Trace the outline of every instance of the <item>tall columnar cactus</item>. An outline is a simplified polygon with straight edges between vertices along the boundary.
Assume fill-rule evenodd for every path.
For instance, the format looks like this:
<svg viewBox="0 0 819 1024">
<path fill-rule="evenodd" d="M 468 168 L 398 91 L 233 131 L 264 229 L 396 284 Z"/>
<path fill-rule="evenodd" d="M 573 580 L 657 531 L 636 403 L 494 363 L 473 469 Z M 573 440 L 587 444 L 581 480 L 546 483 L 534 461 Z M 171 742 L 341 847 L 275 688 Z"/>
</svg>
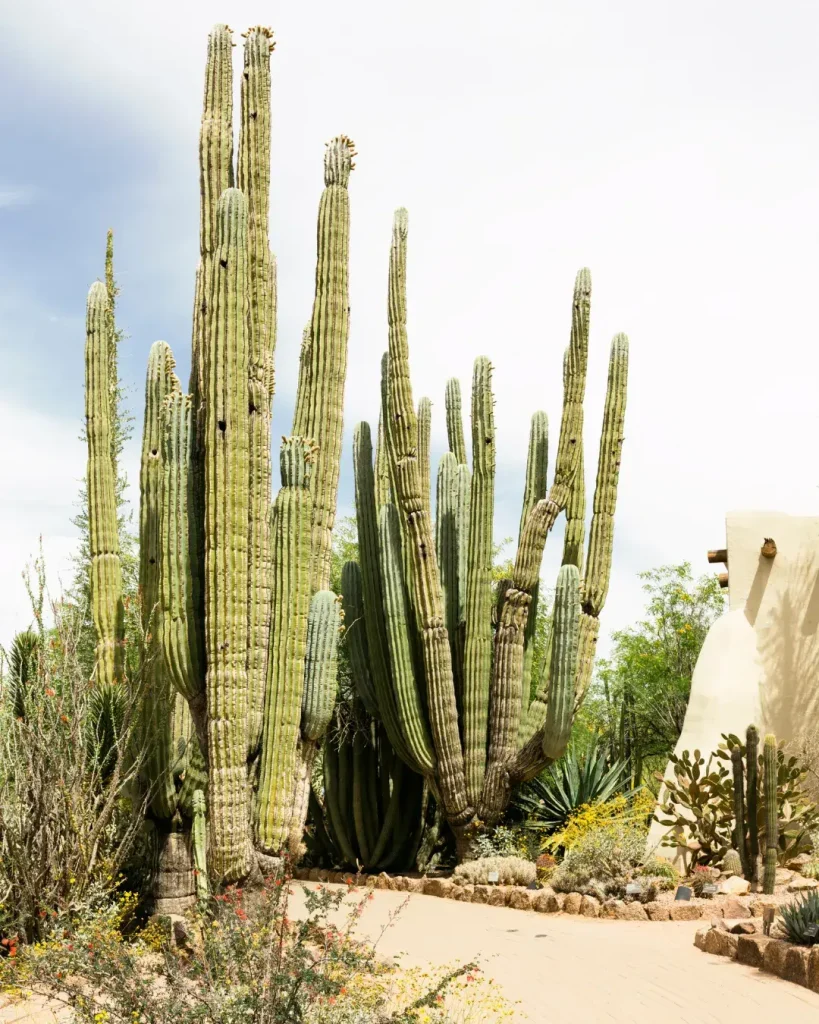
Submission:
<svg viewBox="0 0 819 1024">
<path fill-rule="evenodd" d="M 612 344 L 588 554 L 583 564 L 582 430 L 589 329 L 590 275 L 582 269 L 575 282 L 570 343 L 564 363 L 564 402 L 554 479 L 547 492 L 547 420 L 542 412 L 533 418 L 519 544 L 511 579 L 504 583 L 495 607 L 491 589 L 494 444 L 493 402 L 488 360 L 476 361 L 472 399 L 473 459 L 471 476 L 467 465 L 457 383 L 449 382 L 446 393 L 447 430 L 452 451 L 443 457 L 438 474 L 435 544 L 425 502 L 409 371 L 406 320 L 406 211 L 397 211 L 394 225 L 389 278 L 389 349 L 382 401 L 382 420 L 392 503 L 384 502 L 380 515 L 400 528 L 404 559 L 378 558 L 377 544 L 387 551 L 396 546 L 388 533 L 374 539 L 372 525 L 375 507 L 371 450 L 356 440 L 354 452 L 364 611 L 373 684 L 381 715 L 397 753 L 428 779 L 465 854 L 473 824 L 497 821 L 508 803 L 512 788 L 564 753 L 574 715 L 588 687 L 602 609 L 608 588 L 626 397 L 628 341 L 618 334 Z M 551 651 L 532 701 L 529 690 L 536 596 L 545 541 L 558 516 L 569 507 L 573 520 L 558 581 Z M 407 609 L 397 616 L 385 584 L 399 579 L 403 567 Z M 431 746 L 423 766 L 411 738 L 426 724 Z M 400 691 L 412 682 L 418 699 L 391 706 L 388 699 Z M 385 633 L 390 651 L 403 650 L 402 658 L 388 663 L 379 653 Z M 357 428 L 357 439 L 370 435 L 364 423 Z"/>
<path fill-rule="evenodd" d="M 748 851 L 748 858 L 750 870 L 748 880 L 755 884 L 758 880 L 759 835 L 758 827 L 759 785 L 759 735 L 757 727 L 751 724 L 746 730 L 747 797 L 747 819 L 749 824 L 748 833 L 749 840 Z"/>
<path fill-rule="evenodd" d="M 88 503 L 89 545 L 92 613 L 97 632 L 96 679 L 101 686 L 111 686 L 121 680 L 123 661 L 124 612 L 122 598 L 122 580 L 116 504 L 116 472 L 112 454 L 112 428 L 110 374 L 111 320 L 106 286 L 97 280 L 89 289 L 87 304 L 85 364 L 85 404 L 88 457 L 86 480 Z"/>
<path fill-rule="evenodd" d="M 328 720 L 336 688 L 334 635 L 338 632 L 338 606 L 328 592 L 330 535 L 336 508 L 349 311 L 348 278 L 349 201 L 347 190 L 353 145 L 344 135 L 327 144 L 324 191 L 320 205 L 315 300 L 312 320 L 302 349 L 294 433 L 282 446 L 282 488 L 273 513 L 270 508 L 270 428 L 276 312 L 276 275 L 267 233 L 270 198 L 270 30 L 253 27 L 245 37 L 237 170 L 233 166 L 231 31 L 221 24 L 210 35 L 200 142 L 200 260 L 196 276 L 190 396 L 173 387 L 163 405 L 159 586 L 162 647 L 167 674 L 188 705 L 208 763 L 209 871 L 216 882 L 237 881 L 253 870 L 253 837 L 262 855 L 298 852 L 309 790 L 309 771 Z"/>
<path fill-rule="evenodd" d="M 732 760 L 735 830 L 735 842 L 742 864 L 742 870 L 744 878 L 750 878 L 751 868 L 749 861 L 749 840 L 745 809 L 745 785 L 742 749 L 736 746 L 732 752 Z M 755 821 L 749 816 L 748 820 L 751 834 L 755 829 Z"/>
<path fill-rule="evenodd" d="M 765 829 L 766 847 L 764 865 L 763 890 L 764 894 L 773 894 L 775 885 L 778 860 L 778 817 L 777 794 L 777 743 L 775 735 L 769 734 L 765 737 L 763 752 L 763 769 L 764 785 L 763 790 L 765 814 Z"/>
</svg>

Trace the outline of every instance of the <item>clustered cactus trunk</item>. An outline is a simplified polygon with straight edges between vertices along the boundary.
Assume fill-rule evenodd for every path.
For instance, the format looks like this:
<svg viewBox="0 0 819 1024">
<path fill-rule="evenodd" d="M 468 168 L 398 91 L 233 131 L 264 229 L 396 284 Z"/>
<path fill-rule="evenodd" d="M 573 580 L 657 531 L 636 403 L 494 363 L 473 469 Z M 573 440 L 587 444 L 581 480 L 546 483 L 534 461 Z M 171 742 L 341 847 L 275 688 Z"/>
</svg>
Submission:
<svg viewBox="0 0 819 1024">
<path fill-rule="evenodd" d="M 342 585 L 352 671 L 368 728 L 345 734 L 334 717 L 341 605 L 330 587 L 331 543 L 337 503 L 349 326 L 349 179 L 355 147 L 343 134 L 327 144 L 319 213 L 314 308 L 303 337 L 293 430 L 280 447 L 281 488 L 272 502 L 270 437 L 276 334 L 276 262 L 270 250 L 270 30 L 256 26 L 245 35 L 238 155 L 234 168 L 232 31 L 219 24 L 209 37 L 200 143 L 200 254 L 196 275 L 189 394 L 183 394 L 169 346 L 157 341 L 149 357 L 140 487 L 140 579 L 144 636 L 145 724 L 151 739 L 145 780 L 171 872 L 196 878 L 199 898 L 206 893 L 205 869 L 217 885 L 242 880 L 283 854 L 299 855 L 317 748 L 335 719 L 324 762 L 328 841 L 347 861 L 380 868 L 413 860 L 422 833 L 426 800 L 433 794 L 465 853 L 477 824 L 498 822 L 514 787 L 562 755 L 590 679 L 601 614 L 608 588 L 626 395 L 628 341 L 618 334 L 612 345 L 588 554 L 584 562 L 583 406 L 588 348 L 590 277 L 585 269 L 576 278 L 570 343 L 564 361 L 564 402 L 553 483 L 547 490 L 548 423 L 544 412 L 533 416 L 518 549 L 511 577 L 493 594 L 492 567 L 496 452 L 491 363 L 476 359 L 472 392 L 472 463 L 469 467 L 457 381 L 446 384 L 448 451 L 437 470 L 436 523 L 432 523 L 429 399 L 413 404 L 409 365 L 406 292 L 407 215 L 396 212 L 390 258 L 388 310 L 389 349 L 382 363 L 382 402 L 375 455 L 368 424 L 356 427 L 353 450 L 360 563 L 344 566 Z M 94 616 L 98 631 L 97 676 L 107 686 L 122 676 L 122 587 L 117 533 L 110 377 L 114 297 L 98 282 L 89 292 L 86 354 L 89 510 Z M 562 568 L 558 576 L 548 670 L 531 686 L 540 567 L 547 535 L 563 511 L 568 516 Z"/>
<path fill-rule="evenodd" d="M 348 626 L 368 652 L 351 657 L 355 684 L 365 705 L 375 710 L 396 753 L 428 782 L 466 854 L 475 825 L 498 822 L 514 788 L 564 752 L 575 713 L 589 685 L 602 607 L 608 588 L 626 394 L 628 343 L 624 335 L 616 335 L 612 347 L 589 550 L 585 572 L 582 563 L 583 533 L 582 428 L 588 342 L 590 275 L 581 270 L 575 285 L 571 339 L 564 366 L 564 405 L 554 482 L 547 493 L 548 426 L 544 412 L 533 417 L 518 553 L 512 574 L 495 602 L 492 591 L 492 526 L 494 510 L 495 432 L 490 362 L 483 357 L 475 361 L 472 396 L 472 470 L 468 469 L 457 381 L 446 387 L 447 432 L 451 451 L 441 459 L 437 481 L 437 519 L 434 528 L 429 505 L 427 401 L 423 399 L 416 415 L 410 382 L 406 296 L 407 214 L 401 209 L 395 215 L 389 272 L 389 349 L 384 365 L 379 443 L 374 472 L 370 427 L 364 422 L 355 429 L 354 456 L 360 573 L 345 569 L 343 586 Z M 558 576 L 549 670 L 529 701 L 535 607 L 544 544 L 556 518 L 570 509 L 563 565 Z"/>
</svg>

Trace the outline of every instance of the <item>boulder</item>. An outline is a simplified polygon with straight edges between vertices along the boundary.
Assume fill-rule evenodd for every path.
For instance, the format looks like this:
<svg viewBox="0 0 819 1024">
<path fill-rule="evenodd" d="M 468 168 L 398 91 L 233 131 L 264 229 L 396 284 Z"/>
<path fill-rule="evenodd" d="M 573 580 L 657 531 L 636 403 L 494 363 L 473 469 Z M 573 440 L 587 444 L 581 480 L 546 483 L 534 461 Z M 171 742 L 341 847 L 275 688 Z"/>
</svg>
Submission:
<svg viewBox="0 0 819 1024">
<path fill-rule="evenodd" d="M 425 895 L 445 898 L 449 896 L 453 888 L 453 884 L 449 879 L 435 878 L 427 878 L 424 885 L 423 891 Z"/>
<path fill-rule="evenodd" d="M 592 918 L 596 918 L 600 916 L 600 902 L 595 897 L 588 895 L 584 895 L 581 902 L 580 911 L 581 916 Z"/>
<path fill-rule="evenodd" d="M 488 903 L 491 890 L 488 885 L 475 885 L 472 894 L 472 903 Z"/>
<path fill-rule="evenodd" d="M 601 918 L 616 919 L 618 908 L 625 905 L 623 901 L 611 898 L 607 900 L 602 904 L 600 914 Z"/>
<path fill-rule="evenodd" d="M 670 920 L 670 912 L 669 905 L 655 901 L 644 904 L 644 908 L 650 921 L 666 921 Z"/>
<path fill-rule="evenodd" d="M 462 886 L 454 886 L 450 894 L 450 898 L 462 902 L 473 902 L 473 886 L 469 885 L 464 885 Z"/>
<path fill-rule="evenodd" d="M 803 866 L 811 861 L 814 856 L 810 853 L 802 853 L 789 859 L 786 863 L 786 868 L 796 873 L 800 873 Z"/>
<path fill-rule="evenodd" d="M 783 977 L 787 980 L 804 986 L 808 986 L 808 967 L 811 948 L 801 946 L 791 945 L 786 954 L 785 959 Z"/>
<path fill-rule="evenodd" d="M 424 890 L 425 878 L 411 878 L 407 877 L 407 886 L 406 891 L 412 893 L 422 893 Z"/>
<path fill-rule="evenodd" d="M 732 958 L 736 956 L 738 940 L 738 936 L 718 928 L 712 928 L 708 930 L 705 939 L 705 951 L 714 955 L 724 956 Z"/>
<path fill-rule="evenodd" d="M 760 898 L 760 899 L 751 900 L 749 909 L 751 916 L 760 918 L 764 916 L 764 912 L 767 907 L 774 907 L 775 913 L 778 908 L 778 904 L 774 901 L 770 899 Z"/>
<path fill-rule="evenodd" d="M 389 890 L 391 887 L 391 877 L 385 872 L 381 872 L 376 877 L 375 888 L 381 890 Z"/>
<path fill-rule="evenodd" d="M 807 987 L 815 992 L 819 992 L 819 944 L 811 948 L 808 960 L 807 973 Z"/>
<path fill-rule="evenodd" d="M 730 896 L 723 901 L 721 906 L 722 916 L 726 918 L 733 919 L 746 918 L 751 915 L 750 905 L 750 901 L 746 899 L 744 900 L 734 896 Z"/>
<path fill-rule="evenodd" d="M 783 976 L 785 968 L 785 961 L 790 944 L 784 941 L 777 939 L 772 939 L 765 948 L 763 956 L 763 969 L 771 973 L 779 976 Z"/>
<path fill-rule="evenodd" d="M 777 868 L 775 876 L 775 886 L 787 885 L 794 877 L 794 871 L 783 868 Z"/>
<path fill-rule="evenodd" d="M 722 919 L 719 923 L 720 928 L 726 932 L 739 935 L 744 934 L 748 935 L 757 933 L 757 922 L 749 918 L 743 919 Z"/>
<path fill-rule="evenodd" d="M 569 914 L 579 914 L 583 897 L 578 893 L 569 893 L 566 894 L 563 906 L 563 912 Z"/>
<path fill-rule="evenodd" d="M 675 921 L 688 921 L 701 919 L 702 911 L 701 905 L 681 901 L 670 904 L 669 909 L 670 920 Z"/>
<path fill-rule="evenodd" d="M 750 891 L 751 883 L 745 879 L 735 875 L 733 875 L 721 880 L 718 884 L 718 892 L 722 894 L 731 895 L 742 895 L 746 894 Z"/>
<path fill-rule="evenodd" d="M 316 881 L 323 883 L 327 883 L 329 880 L 329 871 L 325 869 L 318 869 L 316 876 Z"/>
<path fill-rule="evenodd" d="M 392 877 L 390 881 L 390 889 L 394 891 L 407 891 L 407 884 L 408 880 L 406 876 L 400 875 Z"/>
<path fill-rule="evenodd" d="M 629 903 L 617 902 L 621 905 L 616 906 L 616 919 L 621 920 L 637 921 L 642 920 L 648 921 L 648 917 L 645 909 L 643 905 L 637 902 Z"/>
<path fill-rule="evenodd" d="M 536 893 L 533 902 L 533 908 L 536 912 L 543 913 L 558 913 L 561 909 L 561 902 L 559 896 L 551 892 L 545 892 L 541 891 Z"/>
<path fill-rule="evenodd" d="M 508 906 L 511 908 L 525 910 L 532 910 L 532 899 L 536 892 L 525 889 L 514 888 L 509 895 Z"/>
<path fill-rule="evenodd" d="M 487 901 L 489 905 L 496 906 L 506 906 L 509 898 L 509 892 L 505 888 L 497 886 L 490 886 L 489 897 Z"/>
<path fill-rule="evenodd" d="M 703 951 L 706 951 L 706 937 L 711 929 L 706 926 L 697 929 L 695 934 L 694 943 L 696 947 Z"/>
<path fill-rule="evenodd" d="M 746 965 L 756 967 L 761 967 L 763 963 L 765 947 L 773 940 L 763 935 L 739 935 L 737 939 L 737 961 Z"/>
<path fill-rule="evenodd" d="M 314 867 L 308 871 L 307 880 L 313 882 L 319 881 L 319 869 Z"/>
<path fill-rule="evenodd" d="M 799 893 L 811 891 L 819 888 L 819 879 L 810 879 L 799 876 L 794 876 L 792 880 L 787 887 L 788 893 Z"/>
</svg>

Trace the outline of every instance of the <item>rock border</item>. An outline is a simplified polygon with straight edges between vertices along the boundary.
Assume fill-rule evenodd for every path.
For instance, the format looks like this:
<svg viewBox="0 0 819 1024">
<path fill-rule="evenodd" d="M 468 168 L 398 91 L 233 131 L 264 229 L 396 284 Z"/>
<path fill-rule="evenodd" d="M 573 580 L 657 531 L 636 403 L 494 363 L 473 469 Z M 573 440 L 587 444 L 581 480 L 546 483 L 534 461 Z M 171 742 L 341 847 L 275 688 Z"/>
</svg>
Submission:
<svg viewBox="0 0 819 1024">
<path fill-rule="evenodd" d="M 538 890 L 515 886 L 491 885 L 458 885 L 446 877 L 390 875 L 384 872 L 376 875 L 358 874 L 313 868 L 295 870 L 293 876 L 296 881 L 351 885 L 370 888 L 414 893 L 466 902 L 502 906 L 541 913 L 562 913 L 594 918 L 639 921 L 684 921 L 724 919 L 760 918 L 770 902 L 758 897 L 727 897 L 719 903 L 694 904 L 687 901 L 641 903 L 610 899 L 602 902 L 595 897 L 576 893 L 556 893 L 548 887 Z"/>
<path fill-rule="evenodd" d="M 695 946 L 705 952 L 733 959 L 739 963 L 754 967 L 819 993 L 819 945 L 808 947 L 796 945 L 780 938 L 755 933 L 749 934 L 734 934 L 715 924 L 710 927 L 697 929 L 694 941 Z M 740 928 L 746 922 L 738 922 L 736 927 Z"/>
</svg>

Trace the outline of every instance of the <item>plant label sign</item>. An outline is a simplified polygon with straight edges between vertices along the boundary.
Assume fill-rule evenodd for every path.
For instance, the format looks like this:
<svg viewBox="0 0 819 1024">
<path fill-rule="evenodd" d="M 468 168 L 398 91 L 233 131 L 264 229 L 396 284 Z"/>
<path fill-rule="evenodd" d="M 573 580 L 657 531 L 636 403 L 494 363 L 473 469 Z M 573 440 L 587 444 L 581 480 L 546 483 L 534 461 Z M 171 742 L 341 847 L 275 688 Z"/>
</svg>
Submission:
<svg viewBox="0 0 819 1024">
<path fill-rule="evenodd" d="M 497 883 L 499 880 L 499 871 L 490 871 L 487 876 L 488 882 L 491 883 Z"/>
<path fill-rule="evenodd" d="M 709 883 L 704 885 L 702 890 L 704 895 L 708 895 L 710 896 L 715 895 L 718 891 L 718 885 L 711 883 Z"/>
<path fill-rule="evenodd" d="M 637 883 L 628 883 L 625 890 L 627 895 L 640 895 L 642 890 L 641 886 Z"/>
<path fill-rule="evenodd" d="M 690 887 L 682 885 L 676 890 L 675 897 L 675 901 L 689 901 L 692 895 L 692 891 Z"/>
</svg>

